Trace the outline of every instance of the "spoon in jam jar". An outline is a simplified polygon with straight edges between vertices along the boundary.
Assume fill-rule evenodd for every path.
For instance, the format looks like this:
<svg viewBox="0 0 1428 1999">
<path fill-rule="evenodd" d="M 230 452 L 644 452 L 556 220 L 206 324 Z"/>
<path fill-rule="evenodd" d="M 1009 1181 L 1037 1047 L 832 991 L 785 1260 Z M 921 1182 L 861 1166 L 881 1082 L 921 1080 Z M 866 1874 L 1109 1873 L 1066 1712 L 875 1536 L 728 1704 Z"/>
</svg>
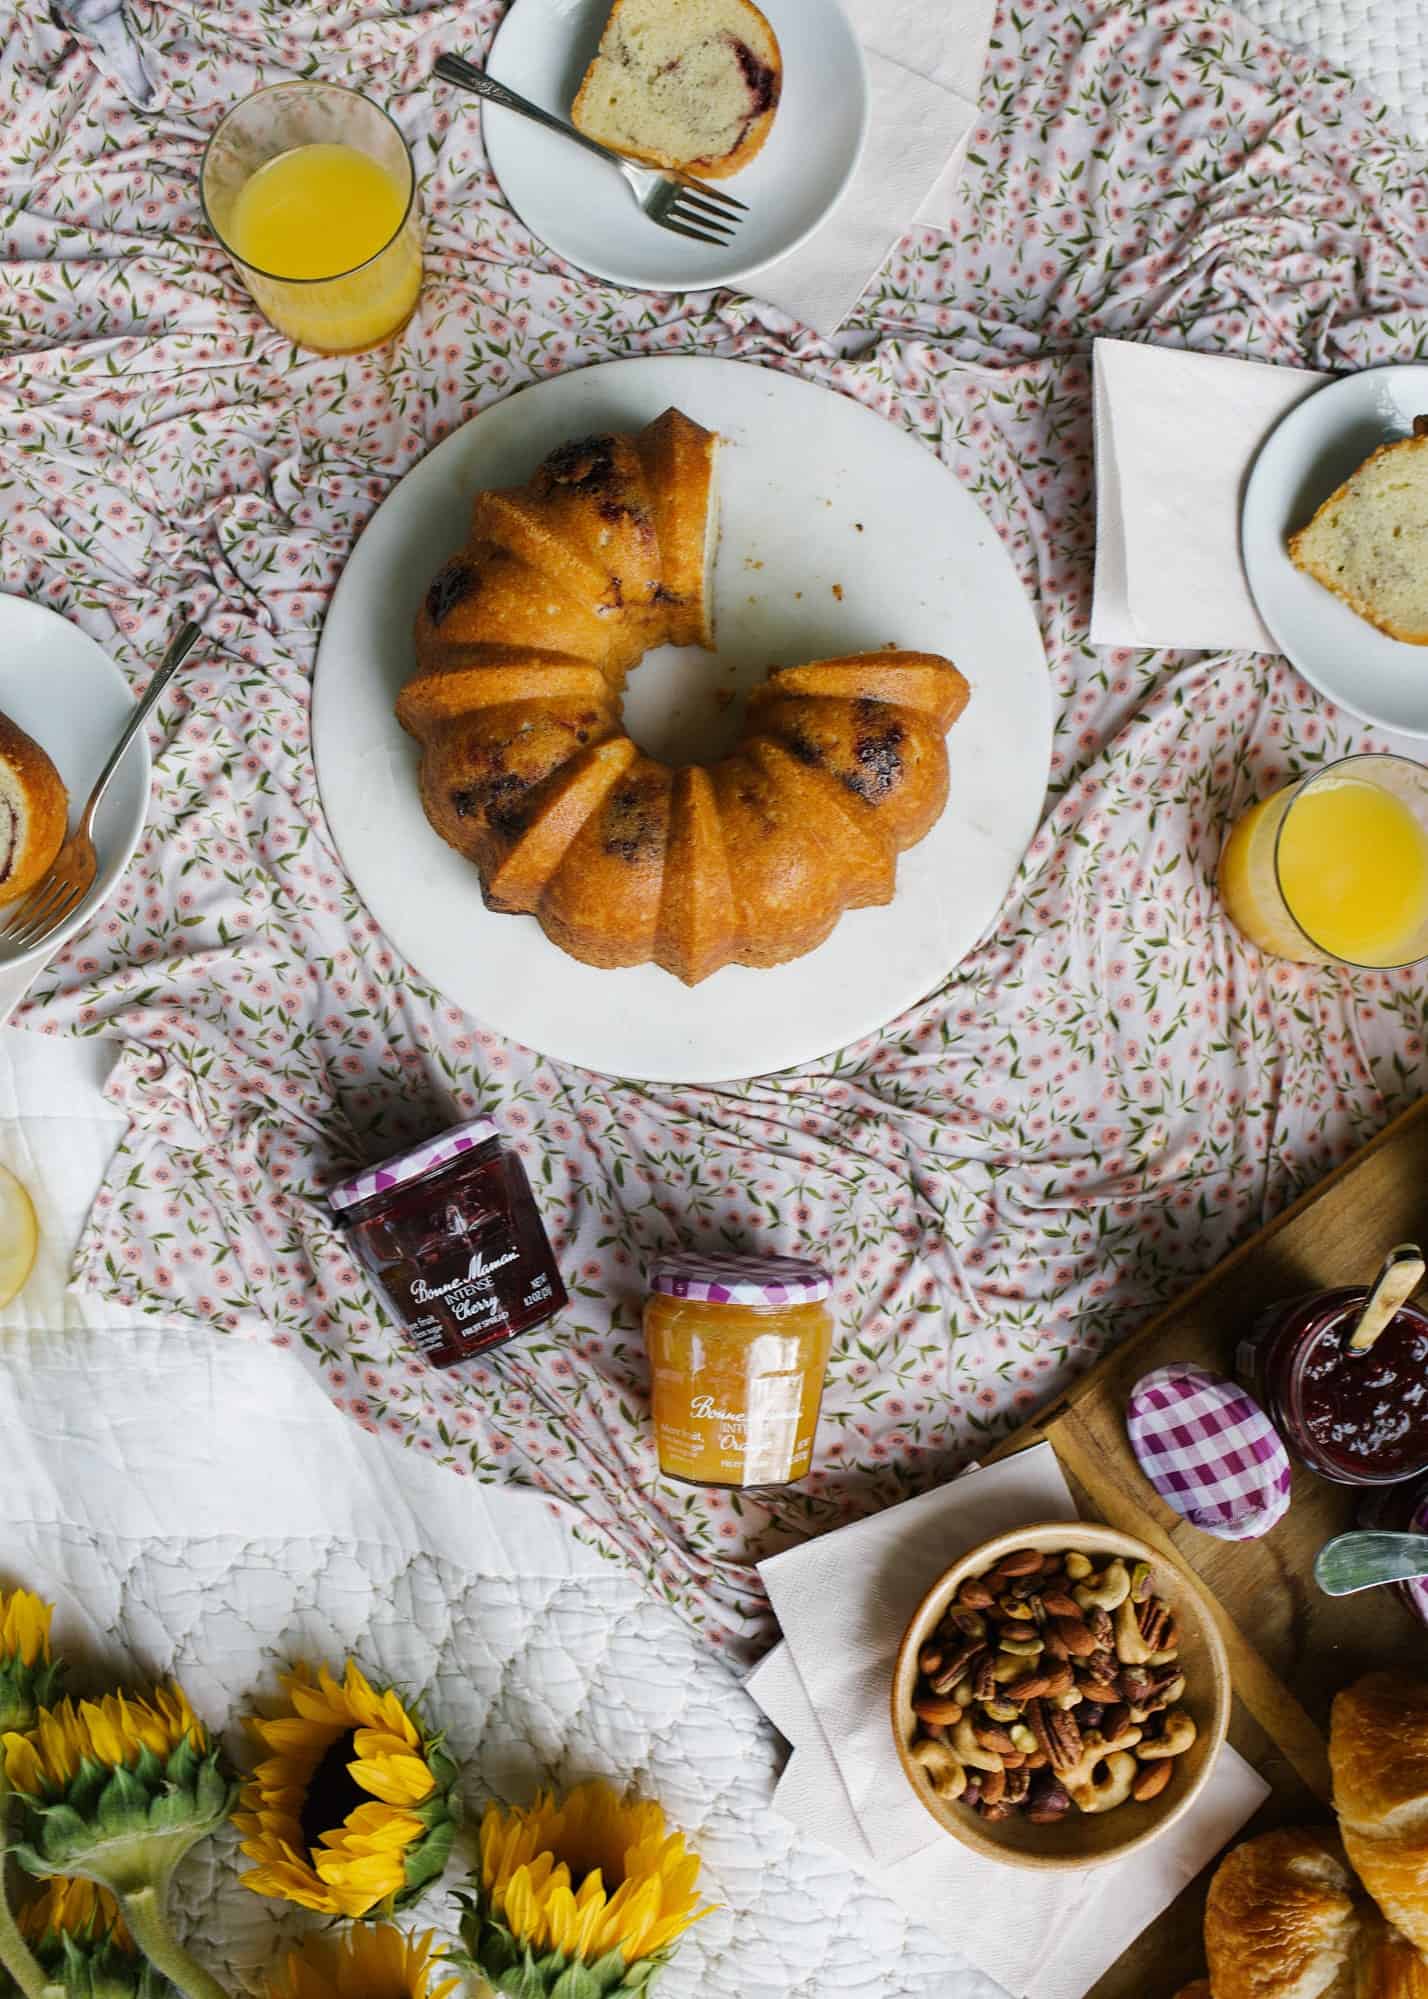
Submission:
<svg viewBox="0 0 1428 1999">
<path fill-rule="evenodd" d="M 1423 1279 L 1427 1266 L 1422 1252 L 1416 1244 L 1400 1244 L 1388 1253 L 1366 1301 L 1361 1315 L 1347 1343 L 1349 1353 L 1365 1353 L 1369 1351 L 1401 1307 L 1406 1303 Z"/>
</svg>

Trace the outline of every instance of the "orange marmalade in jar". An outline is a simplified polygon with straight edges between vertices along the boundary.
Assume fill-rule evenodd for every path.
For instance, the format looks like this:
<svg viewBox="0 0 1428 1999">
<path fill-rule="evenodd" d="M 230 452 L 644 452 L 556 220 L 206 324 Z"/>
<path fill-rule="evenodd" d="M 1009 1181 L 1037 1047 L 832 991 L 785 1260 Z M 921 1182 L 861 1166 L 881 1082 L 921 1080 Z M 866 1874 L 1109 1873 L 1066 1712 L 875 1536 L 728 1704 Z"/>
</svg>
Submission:
<svg viewBox="0 0 1428 1999">
<path fill-rule="evenodd" d="M 740 1487 L 783 1484 L 804 1477 L 810 1465 L 832 1335 L 829 1274 L 815 1264 L 794 1257 L 678 1254 L 662 1257 L 651 1270 L 643 1325 L 651 1369 L 654 1431 L 661 1470 L 668 1477 L 705 1486 Z"/>
</svg>

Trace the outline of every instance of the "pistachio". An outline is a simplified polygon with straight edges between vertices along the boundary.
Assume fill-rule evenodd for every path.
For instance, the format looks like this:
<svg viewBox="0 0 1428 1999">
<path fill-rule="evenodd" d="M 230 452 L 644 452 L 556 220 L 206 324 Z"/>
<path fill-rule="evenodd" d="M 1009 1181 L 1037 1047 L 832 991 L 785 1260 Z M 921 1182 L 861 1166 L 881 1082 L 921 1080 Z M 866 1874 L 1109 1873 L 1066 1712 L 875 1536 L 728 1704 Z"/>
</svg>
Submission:
<svg viewBox="0 0 1428 1999">
<path fill-rule="evenodd" d="M 1094 1566 L 1088 1557 L 1078 1551 L 1069 1551 L 1064 1558 L 1064 1567 L 1066 1575 L 1074 1581 L 1084 1580 L 1092 1574 Z"/>
<path fill-rule="evenodd" d="M 1020 1718 L 1021 1708 L 1017 1703 L 1006 1700 L 995 1700 L 982 1703 L 984 1713 L 997 1722 L 1010 1722 Z"/>
<path fill-rule="evenodd" d="M 1130 1597 L 1137 1604 L 1144 1602 L 1149 1597 L 1153 1583 L 1153 1572 L 1149 1564 L 1142 1560 L 1135 1563 L 1131 1570 Z"/>
<path fill-rule="evenodd" d="M 1010 1655 L 1022 1660 L 1033 1659 L 1039 1656 L 1045 1647 L 1041 1638 L 1034 1636 L 1027 1637 L 1003 1637 L 1000 1642 L 1000 1650 L 1003 1655 Z"/>
</svg>

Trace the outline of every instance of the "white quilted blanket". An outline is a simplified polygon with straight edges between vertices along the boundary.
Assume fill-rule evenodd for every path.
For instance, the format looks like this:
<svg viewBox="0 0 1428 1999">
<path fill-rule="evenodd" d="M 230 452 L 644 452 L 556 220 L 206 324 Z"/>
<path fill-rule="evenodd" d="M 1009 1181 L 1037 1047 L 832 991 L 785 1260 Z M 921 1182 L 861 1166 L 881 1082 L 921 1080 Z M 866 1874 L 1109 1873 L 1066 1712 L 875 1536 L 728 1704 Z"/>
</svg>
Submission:
<svg viewBox="0 0 1428 1999">
<path fill-rule="evenodd" d="M 0 1332 L 0 1581 L 22 1580 L 58 1602 L 58 1634 L 88 1683 L 176 1672 L 211 1725 L 227 1724 L 234 1757 L 244 1753 L 235 1718 L 287 1658 L 358 1655 L 369 1670 L 416 1694 L 465 1767 L 468 1808 L 488 1793 L 526 1797 L 539 1781 L 629 1775 L 691 1833 L 720 1911 L 692 1932 L 661 1984 L 662 1999 L 991 1999 L 996 1990 L 823 1848 L 805 1840 L 767 1807 L 781 1754 L 778 1740 L 726 1667 L 632 1577 L 577 1542 L 568 1514 L 534 1495 L 478 1488 L 364 1435 L 335 1411 L 297 1365 L 262 1349 L 117 1326 Z M 253 1988 L 289 1934 L 311 1919 L 258 1899 L 238 1885 L 230 1833 L 199 1850 L 178 1882 L 179 1915 L 198 1953 L 235 1986 Z M 421 1914 L 448 1931 L 446 1892 L 433 1891 Z"/>
<path fill-rule="evenodd" d="M 1419 142 L 1428 144 L 1428 0 L 1235 0 L 1239 11 L 1257 26 L 1282 39 L 1308 47 L 1345 71 L 1396 109 Z"/>
</svg>

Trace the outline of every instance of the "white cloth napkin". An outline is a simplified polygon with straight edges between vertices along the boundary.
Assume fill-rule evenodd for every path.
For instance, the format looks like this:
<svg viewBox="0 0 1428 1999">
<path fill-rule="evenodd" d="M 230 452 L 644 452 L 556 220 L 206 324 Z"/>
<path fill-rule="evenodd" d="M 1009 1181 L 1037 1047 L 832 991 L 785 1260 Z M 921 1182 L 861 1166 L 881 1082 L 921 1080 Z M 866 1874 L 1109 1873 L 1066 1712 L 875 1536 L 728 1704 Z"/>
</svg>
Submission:
<svg viewBox="0 0 1428 1999">
<path fill-rule="evenodd" d="M 1318 372 L 1102 338 L 1094 343 L 1094 419 L 1097 541 L 1091 639 L 1096 645 L 1218 650 L 1278 651 L 1253 604 L 1240 555 L 1240 505 L 1245 481 L 1259 447 L 1286 411 L 1330 377 Z"/>
<path fill-rule="evenodd" d="M 748 288 L 826 336 L 837 329 L 918 215 L 945 220 L 973 122 L 996 0 L 843 0 L 863 49 L 869 76 L 870 115 L 867 139 L 854 179 L 830 216 L 804 245 L 751 277 Z"/>
<path fill-rule="evenodd" d="M 4 1023 L 24 995 L 42 967 L 42 963 L 36 962 L 20 967 L 0 967 L 0 1024 Z"/>
<path fill-rule="evenodd" d="M 786 1641 L 749 1675 L 748 1691 L 795 1747 L 774 1799 L 788 1819 L 834 1846 L 952 1946 L 1013 1993 L 1029 1999 L 1078 1999 L 1258 1808 L 1269 1788 L 1227 1744 L 1193 1809 L 1160 1839 L 1126 1861 L 1083 1873 L 1027 1872 L 982 1860 L 942 1835 L 909 1789 L 896 1758 L 888 1716 L 888 1684 L 901 1635 L 923 1594 L 957 1555 L 984 1538 L 1032 1521 L 1074 1517 L 1075 1506 L 1052 1449 L 1043 1445 L 765 1562 L 759 1567 Z"/>
</svg>

